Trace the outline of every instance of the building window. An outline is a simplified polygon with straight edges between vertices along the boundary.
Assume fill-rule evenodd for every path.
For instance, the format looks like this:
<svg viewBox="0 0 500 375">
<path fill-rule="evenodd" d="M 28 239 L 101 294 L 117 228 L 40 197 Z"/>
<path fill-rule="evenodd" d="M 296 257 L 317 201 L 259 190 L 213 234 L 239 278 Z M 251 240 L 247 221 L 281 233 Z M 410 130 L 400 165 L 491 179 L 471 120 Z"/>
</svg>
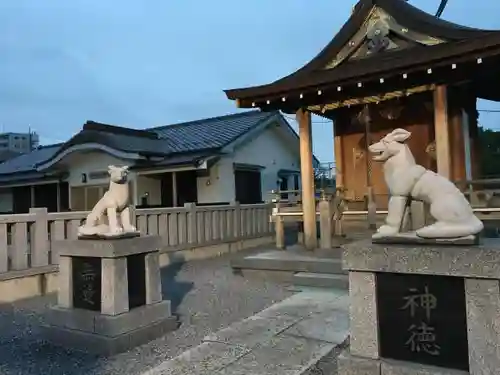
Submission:
<svg viewBox="0 0 500 375">
<path fill-rule="evenodd" d="M 235 193 L 236 201 L 242 204 L 251 204 L 262 203 L 261 170 L 240 170 L 236 169 L 234 172 L 235 180 Z"/>
</svg>

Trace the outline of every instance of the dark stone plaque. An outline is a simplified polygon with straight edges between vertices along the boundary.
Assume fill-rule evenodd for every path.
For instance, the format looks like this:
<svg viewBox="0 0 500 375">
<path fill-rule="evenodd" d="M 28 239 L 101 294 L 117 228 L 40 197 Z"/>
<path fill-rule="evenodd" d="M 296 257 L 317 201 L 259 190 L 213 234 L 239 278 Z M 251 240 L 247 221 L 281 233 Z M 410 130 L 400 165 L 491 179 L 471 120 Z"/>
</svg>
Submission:
<svg viewBox="0 0 500 375">
<path fill-rule="evenodd" d="M 127 257 L 128 288 L 129 298 L 129 309 L 142 306 L 146 304 L 146 285 L 145 262 L 145 254 L 136 254 Z"/>
<path fill-rule="evenodd" d="M 377 306 L 378 310 L 380 353 L 380 357 L 469 371 L 466 311 L 464 280 L 457 277 L 431 276 L 385 273 L 377 273 Z"/>
<path fill-rule="evenodd" d="M 95 311 L 101 311 L 101 276 L 102 272 L 101 265 L 101 259 L 93 257 L 72 257 L 72 264 L 73 288 L 73 306 L 77 308 Z"/>
</svg>

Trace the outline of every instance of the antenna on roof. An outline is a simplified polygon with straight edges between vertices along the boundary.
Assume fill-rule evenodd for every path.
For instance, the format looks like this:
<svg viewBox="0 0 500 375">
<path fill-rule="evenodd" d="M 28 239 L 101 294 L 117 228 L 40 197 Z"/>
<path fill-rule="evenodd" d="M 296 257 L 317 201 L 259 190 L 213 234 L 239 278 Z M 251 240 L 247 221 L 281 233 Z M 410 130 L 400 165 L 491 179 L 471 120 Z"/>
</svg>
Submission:
<svg viewBox="0 0 500 375">
<path fill-rule="evenodd" d="M 436 12 L 435 16 L 438 18 L 440 18 L 448 2 L 448 0 L 441 0 L 440 4 L 437 11 Z"/>
</svg>

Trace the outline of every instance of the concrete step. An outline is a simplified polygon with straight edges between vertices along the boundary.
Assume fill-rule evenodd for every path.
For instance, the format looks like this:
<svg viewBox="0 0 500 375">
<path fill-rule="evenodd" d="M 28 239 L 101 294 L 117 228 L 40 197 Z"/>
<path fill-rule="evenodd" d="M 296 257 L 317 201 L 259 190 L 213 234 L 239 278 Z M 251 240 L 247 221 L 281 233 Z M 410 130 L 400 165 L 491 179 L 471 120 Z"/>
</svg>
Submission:
<svg viewBox="0 0 500 375">
<path fill-rule="evenodd" d="M 342 269 L 342 263 L 340 258 L 322 258 L 315 256 L 311 256 L 293 252 L 283 251 L 270 251 L 254 255 L 232 259 L 231 264 L 232 268 L 236 270 L 253 270 L 270 271 L 301 272 L 330 274 L 346 274 Z"/>
<path fill-rule="evenodd" d="M 293 275 L 292 280 L 293 284 L 299 286 L 303 286 L 324 288 L 348 289 L 349 286 L 348 275 L 342 274 L 329 274 L 315 273 L 299 272 Z"/>
<path fill-rule="evenodd" d="M 298 293 L 285 300 L 270 307 L 255 315 L 206 336 L 200 345 L 192 348 L 176 357 L 163 362 L 141 375 L 175 375 L 179 374 L 202 375 L 239 375 L 243 374 L 276 375 L 292 375 L 337 374 L 337 355 L 347 347 L 349 334 L 349 296 L 345 291 L 325 289 Z"/>
</svg>

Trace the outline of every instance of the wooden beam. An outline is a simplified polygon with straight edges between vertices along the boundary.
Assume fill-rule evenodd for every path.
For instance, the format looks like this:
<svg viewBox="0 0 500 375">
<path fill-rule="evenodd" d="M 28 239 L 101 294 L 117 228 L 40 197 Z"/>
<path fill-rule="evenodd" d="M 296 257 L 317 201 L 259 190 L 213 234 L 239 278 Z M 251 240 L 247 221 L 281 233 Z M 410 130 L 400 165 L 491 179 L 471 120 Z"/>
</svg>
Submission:
<svg viewBox="0 0 500 375">
<path fill-rule="evenodd" d="M 296 119 L 299 125 L 300 149 L 301 178 L 302 186 L 302 202 L 304 229 L 304 244 L 307 249 L 314 250 L 317 246 L 317 233 L 316 210 L 313 163 L 312 144 L 311 113 L 301 109 L 296 112 Z"/>
<path fill-rule="evenodd" d="M 435 133 L 436 149 L 437 169 L 437 173 L 447 178 L 451 178 L 451 158 L 450 139 L 448 119 L 447 90 L 446 86 L 441 85 L 436 87 L 433 93 L 434 101 L 434 119 Z"/>
</svg>

